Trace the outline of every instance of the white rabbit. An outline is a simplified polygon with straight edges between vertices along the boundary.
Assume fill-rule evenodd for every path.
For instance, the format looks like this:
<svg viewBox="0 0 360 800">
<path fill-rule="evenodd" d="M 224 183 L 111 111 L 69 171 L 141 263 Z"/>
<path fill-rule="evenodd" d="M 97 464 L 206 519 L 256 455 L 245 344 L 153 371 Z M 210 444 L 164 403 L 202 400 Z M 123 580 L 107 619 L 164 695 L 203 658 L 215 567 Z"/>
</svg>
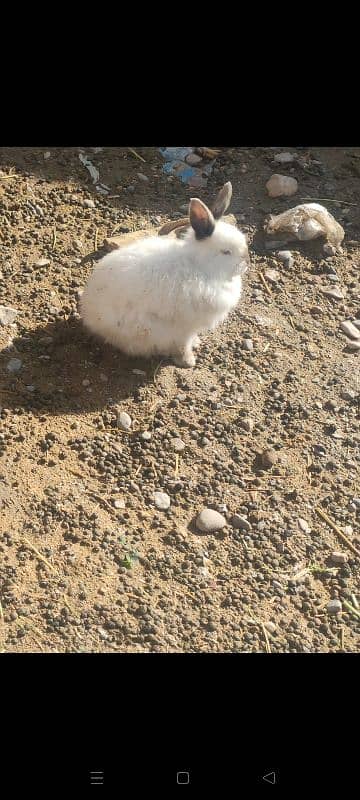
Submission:
<svg viewBox="0 0 360 800">
<path fill-rule="evenodd" d="M 116 250 L 105 256 L 93 272 L 81 296 L 80 309 L 84 324 L 91 331 L 130 355 L 147 357 L 156 354 L 172 357 L 178 366 L 190 367 L 195 365 L 194 349 L 200 344 L 198 333 L 215 328 L 237 304 L 242 290 L 242 276 L 249 264 L 248 248 L 245 236 L 232 225 L 219 220 L 229 206 L 232 193 L 231 183 L 227 183 L 220 192 L 211 210 L 198 199 L 191 199 L 189 210 L 190 226 L 183 239 L 152 236 Z"/>
</svg>

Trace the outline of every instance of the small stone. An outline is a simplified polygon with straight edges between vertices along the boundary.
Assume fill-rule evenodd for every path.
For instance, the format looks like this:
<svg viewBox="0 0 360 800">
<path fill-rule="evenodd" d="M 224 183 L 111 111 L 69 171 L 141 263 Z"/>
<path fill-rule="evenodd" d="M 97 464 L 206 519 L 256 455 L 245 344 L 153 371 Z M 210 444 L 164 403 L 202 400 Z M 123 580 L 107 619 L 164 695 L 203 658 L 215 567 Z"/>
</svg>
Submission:
<svg viewBox="0 0 360 800">
<path fill-rule="evenodd" d="M 50 260 L 45 258 L 42 258 L 35 262 L 34 266 L 37 268 L 39 268 L 50 265 L 51 261 Z"/>
<path fill-rule="evenodd" d="M 329 243 L 325 243 L 323 246 L 323 251 L 325 255 L 329 256 L 333 256 L 335 255 L 337 251 L 335 246 Z"/>
<path fill-rule="evenodd" d="M 260 459 L 261 465 L 264 469 L 268 469 L 277 463 L 279 458 L 278 453 L 274 450 L 270 448 L 263 451 L 260 455 Z"/>
<path fill-rule="evenodd" d="M 137 178 L 138 176 L 139 180 L 145 183 L 145 182 L 149 182 L 149 178 L 145 175 L 142 173 L 137 173 Z"/>
<path fill-rule="evenodd" d="M 124 411 L 121 411 L 118 415 L 117 422 L 117 426 L 121 428 L 126 431 L 130 430 L 132 425 L 132 420 L 128 413 Z"/>
<path fill-rule="evenodd" d="M 273 622 L 267 621 L 269 622 L 265 622 L 264 625 L 265 629 L 271 634 L 274 634 L 276 631 L 276 626 Z"/>
<path fill-rule="evenodd" d="M 350 341 L 350 339 L 347 343 L 347 349 L 352 351 L 356 351 L 360 350 L 360 339 L 358 340 L 354 340 Z"/>
<path fill-rule="evenodd" d="M 246 531 L 250 531 L 252 526 L 251 525 L 249 521 L 244 517 L 238 514 L 234 514 L 232 518 L 231 519 L 231 524 L 234 528 Z"/>
<path fill-rule="evenodd" d="M 205 436 L 201 438 L 201 445 L 205 447 L 211 444 L 210 440 L 206 437 Z"/>
<path fill-rule="evenodd" d="M 194 153 L 190 153 L 186 158 L 185 160 L 189 165 L 194 166 L 198 165 L 202 160 L 202 158 L 198 155 Z M 187 212 L 188 208 L 186 205 L 186 210 Z"/>
<path fill-rule="evenodd" d="M 108 382 L 108 378 L 106 374 L 102 373 L 101 372 L 99 376 L 100 380 L 104 383 L 106 383 Z"/>
<path fill-rule="evenodd" d="M 226 524 L 226 520 L 223 515 L 216 511 L 211 509 L 203 509 L 197 517 L 196 522 L 196 526 L 200 531 L 205 532 L 214 532 L 222 529 Z"/>
<path fill-rule="evenodd" d="M 84 207 L 91 208 L 95 208 L 95 203 L 93 199 L 85 199 L 83 202 Z"/>
<path fill-rule="evenodd" d="M 151 432 L 147 431 L 143 431 L 145 432 L 142 432 L 141 437 L 144 441 L 150 441 L 152 437 L 152 436 Z"/>
<path fill-rule="evenodd" d="M 165 510 L 169 509 L 171 501 L 169 495 L 163 492 L 157 491 L 155 492 L 154 493 L 154 503 L 157 509 L 166 511 Z"/>
<path fill-rule="evenodd" d="M 239 424 L 240 424 L 242 428 L 251 433 L 255 426 L 255 422 L 252 418 L 248 417 L 246 417 L 241 420 Z"/>
<path fill-rule="evenodd" d="M 82 381 L 82 385 L 85 387 L 89 386 L 90 385 L 90 381 L 89 379 L 85 379 Z"/>
<path fill-rule="evenodd" d="M 254 347 L 252 339 L 244 339 L 242 345 L 243 349 L 248 350 L 246 351 L 251 351 L 255 348 Z"/>
<path fill-rule="evenodd" d="M 277 283 L 281 277 L 279 272 L 277 270 L 273 269 L 268 269 L 264 271 L 265 278 L 267 278 L 270 282 L 274 283 Z"/>
<path fill-rule="evenodd" d="M 11 307 L 0 305 L 0 325 L 8 325 L 13 323 L 18 315 L 19 311 Z M 360 337 L 360 332 L 359 335 Z"/>
<path fill-rule="evenodd" d="M 14 373 L 18 372 L 21 368 L 22 366 L 22 362 L 20 359 L 16 358 L 11 358 L 7 365 L 7 369 L 10 373 Z"/>
<path fill-rule="evenodd" d="M 183 452 L 186 446 L 182 439 L 178 438 L 174 438 L 172 441 L 173 449 L 174 447 L 175 452 Z"/>
<path fill-rule="evenodd" d="M 44 160 L 48 160 L 51 156 L 51 152 L 49 151 L 45 151 L 47 152 L 44 152 L 43 156 Z"/>
<path fill-rule="evenodd" d="M 278 259 L 282 262 L 288 267 L 290 268 L 292 267 L 294 263 L 294 259 L 292 255 L 291 251 L 285 251 L 287 250 L 283 251 L 278 251 L 277 256 Z"/>
<path fill-rule="evenodd" d="M 339 551 L 334 551 L 336 552 L 331 553 L 331 560 L 334 564 L 341 565 L 346 564 L 348 559 L 347 553 L 343 553 Z"/>
<path fill-rule="evenodd" d="M 329 601 L 326 607 L 328 613 L 332 615 L 336 615 L 340 613 L 342 610 L 342 605 L 340 601 L 341 600 L 335 599 Z"/>
<path fill-rule="evenodd" d="M 360 319 L 356 319 L 352 321 L 355 326 L 359 329 L 360 329 Z"/>
<path fill-rule="evenodd" d="M 146 375 L 146 372 L 142 370 L 138 369 L 133 369 L 132 372 L 133 374 L 140 375 Z"/>
<path fill-rule="evenodd" d="M 115 509 L 125 509 L 125 502 L 124 500 L 119 498 L 120 499 L 116 499 L 113 501 L 113 505 Z"/>
<path fill-rule="evenodd" d="M 291 177 L 274 174 L 266 184 L 266 188 L 270 197 L 274 197 L 289 196 L 293 195 L 297 192 L 298 188 L 298 184 L 297 180 Z"/>
<path fill-rule="evenodd" d="M 344 296 L 340 289 L 336 288 L 324 288 L 321 290 L 324 295 L 332 299 L 337 300 L 344 300 Z"/>
<path fill-rule="evenodd" d="M 309 533 L 311 532 L 311 528 L 307 522 L 307 521 L 301 518 L 298 518 L 297 522 L 298 522 L 299 529 L 305 533 Z"/>
<path fill-rule="evenodd" d="M 286 164 L 293 163 L 295 159 L 294 155 L 288 152 L 285 152 L 275 155 L 273 160 L 278 163 L 282 164 Z"/>
<path fill-rule="evenodd" d="M 360 330 L 350 321 L 343 321 L 340 325 L 341 330 L 348 336 L 353 339 L 360 339 Z"/>
</svg>

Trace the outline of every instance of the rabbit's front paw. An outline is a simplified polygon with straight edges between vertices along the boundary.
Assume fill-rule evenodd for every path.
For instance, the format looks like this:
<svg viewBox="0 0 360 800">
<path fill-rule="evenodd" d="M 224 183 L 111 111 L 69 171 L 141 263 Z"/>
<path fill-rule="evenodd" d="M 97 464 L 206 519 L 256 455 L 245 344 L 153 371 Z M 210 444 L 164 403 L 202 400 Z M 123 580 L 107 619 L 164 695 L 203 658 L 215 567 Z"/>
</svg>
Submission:
<svg viewBox="0 0 360 800">
<path fill-rule="evenodd" d="M 195 366 L 196 362 L 195 356 L 190 347 L 181 350 L 174 354 L 174 360 L 176 365 L 180 367 L 187 368 Z"/>
</svg>

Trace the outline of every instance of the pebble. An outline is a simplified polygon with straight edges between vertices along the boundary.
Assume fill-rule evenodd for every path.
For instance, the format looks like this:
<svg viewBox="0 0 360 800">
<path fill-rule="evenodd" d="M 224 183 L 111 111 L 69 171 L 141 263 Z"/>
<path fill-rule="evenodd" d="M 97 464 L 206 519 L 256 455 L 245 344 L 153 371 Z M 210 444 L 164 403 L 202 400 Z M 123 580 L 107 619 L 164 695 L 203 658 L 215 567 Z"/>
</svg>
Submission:
<svg viewBox="0 0 360 800">
<path fill-rule="evenodd" d="M 124 411 L 120 411 L 118 415 L 117 422 L 118 427 L 122 428 L 122 429 L 127 431 L 131 429 L 132 424 L 132 420 L 128 413 Z"/>
<path fill-rule="evenodd" d="M 17 358 L 13 358 L 8 362 L 7 367 L 8 372 L 12 373 L 16 373 L 17 372 L 21 369 L 22 365 L 22 361 Z"/>
<path fill-rule="evenodd" d="M 341 600 L 335 599 L 329 601 L 326 607 L 328 613 L 332 615 L 336 615 L 340 613 L 342 610 L 342 605 L 340 601 Z"/>
<path fill-rule="evenodd" d="M 35 262 L 34 266 L 37 268 L 39 268 L 50 265 L 51 261 L 50 260 L 45 258 L 42 258 Z"/>
<path fill-rule="evenodd" d="M 336 288 L 325 288 L 321 289 L 322 293 L 326 296 L 336 300 L 343 300 L 344 296 L 340 289 Z"/>
<path fill-rule="evenodd" d="M 355 326 L 359 329 L 360 329 L 360 319 L 356 319 L 352 321 Z"/>
<path fill-rule="evenodd" d="M 83 202 L 84 207 L 91 208 L 95 208 L 95 203 L 93 199 L 85 199 Z"/>
<path fill-rule="evenodd" d="M 240 424 L 242 428 L 251 433 L 255 426 L 255 422 L 252 418 L 248 417 L 246 417 L 241 420 L 239 424 Z"/>
<path fill-rule="evenodd" d="M 182 439 L 178 438 L 174 438 L 172 441 L 173 449 L 174 447 L 175 452 L 182 452 L 185 448 L 186 446 Z"/>
<path fill-rule="evenodd" d="M 347 343 L 347 348 L 353 351 L 355 351 L 360 350 L 360 339 L 358 340 L 354 340 L 350 341 L 350 339 Z"/>
<path fill-rule="evenodd" d="M 277 283 L 281 277 L 279 272 L 277 270 L 273 269 L 266 269 L 264 273 L 265 277 L 271 282 L 273 283 Z"/>
<path fill-rule="evenodd" d="M 267 621 L 269 622 L 265 622 L 264 625 L 265 629 L 271 634 L 274 634 L 276 631 L 276 626 L 273 622 Z"/>
<path fill-rule="evenodd" d="M 231 520 L 231 523 L 234 528 L 246 531 L 250 531 L 252 526 L 251 525 L 249 521 L 244 517 L 238 514 L 234 514 Z"/>
<path fill-rule="evenodd" d="M 48 160 L 51 156 L 51 152 L 49 151 L 45 151 L 47 152 L 44 152 L 43 156 L 44 160 Z"/>
<path fill-rule="evenodd" d="M 350 321 L 343 321 L 340 325 L 341 330 L 348 336 L 353 339 L 360 339 L 360 330 Z"/>
<path fill-rule="evenodd" d="M 11 307 L 0 305 L 0 325 L 8 325 L 13 323 L 18 315 L 19 311 Z M 360 337 L 360 331 L 359 334 Z"/>
<path fill-rule="evenodd" d="M 154 493 L 154 503 L 157 509 L 160 510 L 167 510 L 170 506 L 171 501 L 169 495 L 163 492 L 157 491 L 155 492 Z"/>
<path fill-rule="evenodd" d="M 145 175 L 142 173 L 137 173 L 137 177 L 143 182 L 149 182 L 149 178 Z"/>
<path fill-rule="evenodd" d="M 125 501 L 122 499 L 115 499 L 113 502 L 113 504 L 114 508 L 119 509 L 123 509 L 127 506 L 125 506 Z"/>
<path fill-rule="evenodd" d="M 89 379 L 85 379 L 82 381 L 82 385 L 85 387 L 89 386 L 90 385 L 90 381 Z"/>
<path fill-rule="evenodd" d="M 141 435 L 142 440 L 146 441 L 150 441 L 152 437 L 152 435 L 150 431 L 143 431 Z"/>
<path fill-rule="evenodd" d="M 331 256 L 335 255 L 337 251 L 335 246 L 329 243 L 325 243 L 323 246 L 323 251 L 327 256 Z"/>
<path fill-rule="evenodd" d="M 311 532 L 311 528 L 307 522 L 307 521 L 302 518 L 298 518 L 297 522 L 300 529 L 302 531 L 306 533 L 310 533 Z"/>
<path fill-rule="evenodd" d="M 254 347 L 252 339 L 244 339 L 243 341 L 242 348 L 248 351 L 252 351 L 254 348 Z"/>
<path fill-rule="evenodd" d="M 263 468 L 268 469 L 277 463 L 278 459 L 278 453 L 274 450 L 270 448 L 263 451 L 260 455 L 260 461 Z"/>
<path fill-rule="evenodd" d="M 224 516 L 218 512 L 214 510 L 206 508 L 201 511 L 198 515 L 196 521 L 196 527 L 203 532 L 212 532 L 220 530 L 226 525 L 226 520 Z"/>
<path fill-rule="evenodd" d="M 202 161 L 202 158 L 198 155 L 194 153 L 192 153 L 187 156 L 185 160 L 188 164 L 192 166 L 196 166 L 198 164 Z M 188 207 L 186 207 L 186 210 L 188 210 Z"/>
<path fill-rule="evenodd" d="M 277 256 L 280 261 L 284 263 L 287 267 L 291 268 L 292 267 L 294 263 L 294 259 L 291 252 L 286 250 L 284 251 L 278 251 Z"/>
<path fill-rule="evenodd" d="M 294 155 L 288 152 L 283 152 L 276 155 L 275 155 L 273 160 L 278 163 L 283 164 L 293 163 L 295 159 Z"/>
<path fill-rule="evenodd" d="M 343 553 L 339 551 L 334 551 L 336 552 L 331 553 L 331 561 L 335 564 L 342 565 L 346 563 L 347 563 L 348 557 L 346 553 Z"/>
<path fill-rule="evenodd" d="M 278 174 L 274 174 L 266 184 L 266 188 L 270 197 L 274 197 L 289 196 L 293 195 L 297 192 L 298 188 L 298 183 L 296 179 L 291 177 L 285 176 Z"/>
</svg>

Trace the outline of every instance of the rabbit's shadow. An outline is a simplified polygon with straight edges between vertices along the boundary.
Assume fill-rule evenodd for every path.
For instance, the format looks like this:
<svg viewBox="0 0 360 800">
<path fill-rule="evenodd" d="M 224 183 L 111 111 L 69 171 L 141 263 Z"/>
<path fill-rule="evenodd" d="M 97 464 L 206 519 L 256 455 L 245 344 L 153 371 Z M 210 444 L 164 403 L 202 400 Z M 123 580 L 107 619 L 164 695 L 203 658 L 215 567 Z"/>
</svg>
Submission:
<svg viewBox="0 0 360 800">
<path fill-rule="evenodd" d="M 13 339 L 12 345 L 0 351 L 0 405 L 7 408 L 22 408 L 56 415 L 70 413 L 78 414 L 102 410 L 112 401 L 118 402 L 139 396 L 139 389 L 154 384 L 154 377 L 159 368 L 171 362 L 159 358 L 150 360 L 129 358 L 118 350 L 94 338 L 87 333 L 80 319 L 71 316 L 68 320 L 61 319 L 38 326 Z M 11 373 L 8 368 L 13 358 L 21 362 L 20 370 Z"/>
</svg>

